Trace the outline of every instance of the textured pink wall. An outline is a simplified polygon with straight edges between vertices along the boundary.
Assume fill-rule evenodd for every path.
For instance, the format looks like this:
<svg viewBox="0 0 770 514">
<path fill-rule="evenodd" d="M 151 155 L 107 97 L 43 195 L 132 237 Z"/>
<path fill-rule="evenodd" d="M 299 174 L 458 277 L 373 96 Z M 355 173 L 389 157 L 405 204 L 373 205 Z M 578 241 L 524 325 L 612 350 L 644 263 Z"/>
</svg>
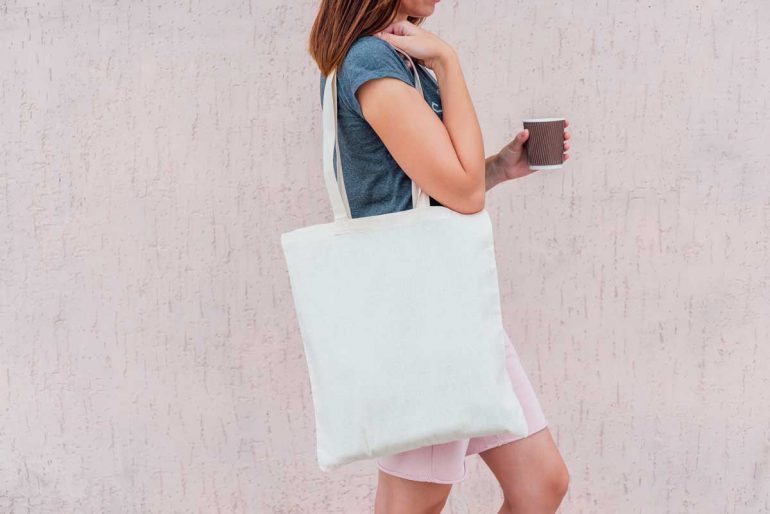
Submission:
<svg viewBox="0 0 770 514">
<path fill-rule="evenodd" d="M 141 512 L 312 513 L 365 512 L 373 502 L 376 473 L 370 460 L 325 475 L 316 468 L 311 396 L 278 235 L 296 227 L 331 220 L 321 176 L 318 75 L 304 48 L 317 2 L 246 1 L 64 2 L 10 0 L 0 7 L 0 512 L 29 513 Z M 487 204 L 495 224 L 506 325 L 529 372 L 573 476 L 563 513 L 758 513 L 770 510 L 770 187 L 768 157 L 770 90 L 770 8 L 766 1 L 522 2 L 444 0 L 428 24 L 459 51 L 491 154 L 512 136 L 525 116 L 567 115 L 571 122 L 573 155 L 563 171 L 538 173 L 491 190 Z M 446 513 L 494 512 L 500 497 L 495 481 L 477 457 L 472 457 L 470 478 L 453 490 Z"/>
</svg>

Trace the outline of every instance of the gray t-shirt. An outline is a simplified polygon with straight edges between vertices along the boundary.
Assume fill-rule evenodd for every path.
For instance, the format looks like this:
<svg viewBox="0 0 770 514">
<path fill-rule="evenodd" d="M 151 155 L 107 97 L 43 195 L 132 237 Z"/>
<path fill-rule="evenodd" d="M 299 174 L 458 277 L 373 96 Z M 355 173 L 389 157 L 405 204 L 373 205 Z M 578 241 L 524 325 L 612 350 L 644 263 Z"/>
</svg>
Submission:
<svg viewBox="0 0 770 514">
<path fill-rule="evenodd" d="M 415 88 L 413 72 L 409 69 L 406 58 L 392 47 L 388 42 L 374 36 L 362 36 L 353 43 L 337 72 L 338 112 L 338 133 L 345 185 L 352 217 L 356 218 L 412 209 L 411 180 L 401 169 L 377 134 L 364 118 L 355 94 L 356 90 L 368 80 L 384 77 L 395 77 Z M 424 97 L 438 117 L 443 121 L 440 93 L 434 77 L 422 66 L 416 63 L 418 69 Z M 322 104 L 326 76 L 320 74 L 320 95 Z M 436 200 L 430 197 L 430 205 L 443 205 Z M 409 117 L 409 112 L 400 112 L 402 116 Z"/>
</svg>

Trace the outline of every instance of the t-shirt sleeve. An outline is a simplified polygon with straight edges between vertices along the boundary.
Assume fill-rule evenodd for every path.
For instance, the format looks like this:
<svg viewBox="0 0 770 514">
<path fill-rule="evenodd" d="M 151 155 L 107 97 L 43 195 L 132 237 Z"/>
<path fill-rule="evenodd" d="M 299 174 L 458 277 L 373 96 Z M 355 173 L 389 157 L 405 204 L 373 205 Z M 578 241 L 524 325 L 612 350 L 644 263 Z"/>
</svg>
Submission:
<svg viewBox="0 0 770 514">
<path fill-rule="evenodd" d="M 393 49 L 389 43 L 374 36 L 364 36 L 356 41 L 349 50 L 338 72 L 337 84 L 340 102 L 344 104 L 348 109 L 363 117 L 360 105 L 355 95 L 357 89 L 367 81 L 378 78 L 389 77 L 400 79 L 412 87 L 415 86 L 413 75 L 400 55 Z"/>
</svg>

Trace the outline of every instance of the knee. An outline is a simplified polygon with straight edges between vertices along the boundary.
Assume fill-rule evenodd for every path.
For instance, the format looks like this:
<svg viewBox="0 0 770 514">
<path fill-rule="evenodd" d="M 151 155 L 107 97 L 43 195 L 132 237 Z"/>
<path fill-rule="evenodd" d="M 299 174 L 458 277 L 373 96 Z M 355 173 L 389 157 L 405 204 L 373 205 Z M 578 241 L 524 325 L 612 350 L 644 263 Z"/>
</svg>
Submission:
<svg viewBox="0 0 770 514">
<path fill-rule="evenodd" d="M 534 487 L 518 488 L 514 491 L 504 491 L 504 501 L 497 514 L 516 514 L 529 512 L 534 508 L 537 512 L 550 511 L 555 512 L 562 501 L 567 492 L 570 480 L 570 475 L 566 466 L 562 462 L 559 466 L 555 466 L 547 472 L 542 474 L 539 483 Z"/>
<path fill-rule="evenodd" d="M 545 505 L 552 505 L 556 508 L 565 496 L 569 487 L 570 477 L 568 469 L 564 463 L 560 461 L 559 465 L 554 466 L 545 476 L 540 489 L 541 502 Z"/>
<path fill-rule="evenodd" d="M 563 463 L 552 472 L 548 481 L 549 485 L 548 487 L 555 498 L 558 498 L 559 502 L 567 493 L 570 481 L 570 475 L 567 467 Z"/>
<path fill-rule="evenodd" d="M 437 495 L 425 495 L 417 505 L 417 502 L 412 502 L 412 506 L 414 510 L 408 511 L 417 514 L 441 514 L 445 507 L 449 496 Z M 392 512 L 408 512 L 402 509 L 403 510 L 395 510 Z"/>
<path fill-rule="evenodd" d="M 411 500 L 405 498 L 388 498 L 378 495 L 375 499 L 375 514 L 392 514 L 409 512 L 415 514 L 441 514 L 446 504 L 448 498 L 424 498 L 417 502 L 412 498 Z"/>
<path fill-rule="evenodd" d="M 448 484 L 442 484 L 418 481 L 414 481 L 388 474 L 380 470 L 378 485 L 376 492 L 374 510 L 375 514 L 440 514 L 445 506 L 452 486 Z"/>
<path fill-rule="evenodd" d="M 446 504 L 448 497 L 444 496 L 445 497 L 432 498 L 425 507 L 424 512 L 426 514 L 441 514 Z"/>
</svg>

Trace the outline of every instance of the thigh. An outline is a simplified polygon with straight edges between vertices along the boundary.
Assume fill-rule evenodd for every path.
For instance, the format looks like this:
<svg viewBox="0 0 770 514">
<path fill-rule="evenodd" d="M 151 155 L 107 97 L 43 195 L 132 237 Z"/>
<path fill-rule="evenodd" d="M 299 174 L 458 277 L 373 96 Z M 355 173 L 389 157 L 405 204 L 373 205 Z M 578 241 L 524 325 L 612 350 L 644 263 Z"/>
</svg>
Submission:
<svg viewBox="0 0 770 514">
<path fill-rule="evenodd" d="M 465 453 L 469 439 L 464 439 L 425 446 L 382 457 L 377 460 L 379 474 L 375 505 L 375 514 L 440 514 L 446 502 L 453 484 L 463 481 L 466 476 Z"/>
<path fill-rule="evenodd" d="M 382 469 L 378 469 L 378 482 L 375 500 L 374 514 L 440 514 L 448 498 L 452 485 L 451 483 L 439 483 L 413 480 L 404 478 L 384 472 Z"/>
<path fill-rule="evenodd" d="M 519 496 L 530 496 L 544 489 L 549 489 L 562 483 L 567 475 L 567 468 L 548 427 L 544 428 L 524 438 L 517 439 L 478 453 L 493 473 L 500 484 L 507 500 L 512 500 Z"/>
<path fill-rule="evenodd" d="M 527 374 L 523 367 L 513 343 L 506 332 L 506 368 L 514 391 L 520 404 L 527 423 L 528 432 L 526 438 L 543 429 L 547 424 L 547 420 L 533 386 L 529 379 Z M 466 451 L 468 455 L 482 452 L 493 447 L 519 439 L 520 435 L 508 432 L 471 438 Z"/>
<path fill-rule="evenodd" d="M 382 457 L 377 460 L 377 464 L 380 470 L 392 475 L 414 481 L 448 484 L 458 483 L 464 480 L 467 474 L 465 459 L 469 439 L 463 439 L 425 446 Z"/>
</svg>

